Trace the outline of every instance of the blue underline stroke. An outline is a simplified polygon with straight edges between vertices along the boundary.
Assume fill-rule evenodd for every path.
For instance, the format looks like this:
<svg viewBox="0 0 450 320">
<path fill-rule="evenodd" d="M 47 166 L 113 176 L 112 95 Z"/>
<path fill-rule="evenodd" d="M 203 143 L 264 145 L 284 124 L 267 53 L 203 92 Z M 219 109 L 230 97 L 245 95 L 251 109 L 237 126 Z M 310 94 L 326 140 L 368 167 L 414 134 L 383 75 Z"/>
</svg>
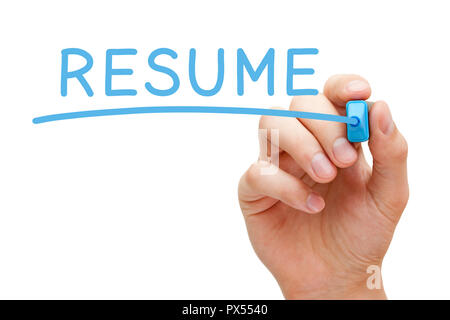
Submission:
<svg viewBox="0 0 450 320">
<path fill-rule="evenodd" d="M 94 117 L 118 115 L 139 114 L 164 113 L 202 113 L 225 114 L 234 114 L 257 115 L 274 116 L 298 118 L 331 121 L 356 125 L 358 120 L 354 118 L 350 117 L 327 114 L 308 112 L 295 111 L 275 109 L 255 108 L 231 107 L 201 106 L 155 106 L 151 107 L 134 107 L 124 108 L 106 109 L 92 110 L 63 113 L 40 116 L 33 119 L 33 123 L 37 124 L 55 121 L 73 119 Z"/>
</svg>

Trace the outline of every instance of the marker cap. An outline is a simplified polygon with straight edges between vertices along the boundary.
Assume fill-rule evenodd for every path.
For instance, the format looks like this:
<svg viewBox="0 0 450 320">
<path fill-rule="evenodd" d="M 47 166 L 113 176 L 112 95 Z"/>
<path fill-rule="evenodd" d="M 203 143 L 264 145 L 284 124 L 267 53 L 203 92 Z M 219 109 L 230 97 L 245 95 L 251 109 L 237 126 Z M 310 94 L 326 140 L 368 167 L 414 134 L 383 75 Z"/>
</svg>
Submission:
<svg viewBox="0 0 450 320">
<path fill-rule="evenodd" d="M 360 142 L 367 141 L 370 135 L 369 133 L 368 110 L 368 106 L 366 101 L 358 100 L 353 101 L 348 101 L 346 105 L 346 109 L 347 117 L 353 117 L 359 119 L 358 123 L 354 125 L 350 124 L 347 124 L 347 137 L 350 142 Z"/>
</svg>

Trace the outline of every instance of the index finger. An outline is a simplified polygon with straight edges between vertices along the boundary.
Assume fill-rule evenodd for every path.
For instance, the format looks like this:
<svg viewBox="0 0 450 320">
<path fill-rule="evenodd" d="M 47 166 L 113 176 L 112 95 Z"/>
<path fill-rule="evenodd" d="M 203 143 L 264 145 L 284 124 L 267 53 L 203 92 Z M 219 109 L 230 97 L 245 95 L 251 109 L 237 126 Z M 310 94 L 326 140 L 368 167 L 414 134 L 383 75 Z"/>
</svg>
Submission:
<svg viewBox="0 0 450 320">
<path fill-rule="evenodd" d="M 370 97 L 371 93 L 371 89 L 368 81 L 360 76 L 356 75 L 334 75 L 327 80 L 324 87 L 324 94 L 335 106 L 344 107 L 348 101 L 353 100 L 366 100 Z"/>
</svg>

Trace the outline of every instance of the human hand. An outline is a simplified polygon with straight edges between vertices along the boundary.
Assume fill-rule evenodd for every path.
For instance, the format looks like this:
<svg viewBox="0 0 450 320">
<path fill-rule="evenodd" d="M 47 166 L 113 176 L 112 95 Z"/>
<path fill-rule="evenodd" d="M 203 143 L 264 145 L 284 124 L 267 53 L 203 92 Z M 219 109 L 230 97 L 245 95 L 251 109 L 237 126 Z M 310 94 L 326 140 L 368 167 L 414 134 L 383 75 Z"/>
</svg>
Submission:
<svg viewBox="0 0 450 320">
<path fill-rule="evenodd" d="M 407 143 L 394 124 L 387 104 L 381 100 L 374 103 L 369 112 L 370 134 L 369 146 L 373 159 L 372 168 L 367 164 L 360 144 L 350 144 L 346 138 L 346 124 L 313 120 L 264 116 L 260 119 L 260 129 L 279 129 L 278 153 L 279 159 L 279 169 L 273 174 L 261 174 L 264 169 L 274 165 L 261 159 L 267 159 L 267 154 L 260 154 L 260 160 L 250 166 L 239 182 L 239 200 L 251 242 L 256 253 L 277 280 L 285 297 L 291 299 L 386 299 L 383 287 L 377 290 L 367 288 L 367 268 L 372 265 L 381 266 L 383 258 L 388 248 L 398 221 L 407 203 L 409 194 L 406 163 L 407 157 Z M 372 92 L 366 80 L 356 75 L 338 75 L 330 78 L 325 85 L 324 93 L 316 96 L 300 96 L 293 99 L 289 110 L 316 112 L 345 115 L 345 103 L 350 100 L 367 100 Z M 269 133 L 265 138 L 271 150 Z"/>
</svg>

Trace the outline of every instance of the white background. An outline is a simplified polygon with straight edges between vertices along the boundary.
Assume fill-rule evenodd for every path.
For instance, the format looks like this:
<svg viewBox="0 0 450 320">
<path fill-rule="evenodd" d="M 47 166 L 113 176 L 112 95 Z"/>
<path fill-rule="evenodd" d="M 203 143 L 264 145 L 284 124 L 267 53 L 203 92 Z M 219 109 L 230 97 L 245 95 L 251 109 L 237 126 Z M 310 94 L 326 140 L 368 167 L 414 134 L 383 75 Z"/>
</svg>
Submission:
<svg viewBox="0 0 450 320">
<path fill-rule="evenodd" d="M 240 176 L 257 157 L 257 116 L 230 115 L 142 115 L 85 119 L 33 125 L 31 118 L 45 114 L 114 107 L 170 105 L 208 105 L 254 107 L 288 106 L 290 99 L 285 93 L 286 53 L 287 48 L 317 47 L 320 51 L 318 56 L 296 58 L 296 67 L 315 67 L 315 76 L 296 77 L 295 87 L 321 89 L 327 78 L 335 73 L 356 73 L 368 78 L 373 88 L 372 100 L 383 99 L 389 103 L 398 126 L 407 138 L 410 147 L 409 166 L 411 197 L 383 266 L 385 287 L 389 298 L 449 298 L 450 240 L 448 121 L 450 114 L 448 98 L 450 65 L 448 33 L 450 26 L 446 1 L 240 1 L 11 1 L 0 4 L 1 53 L 0 59 L 0 298 L 258 298 L 282 299 L 277 283 L 254 254 L 249 243 L 237 200 L 237 183 Z M 271 46 L 276 49 L 275 96 L 269 97 L 266 92 L 266 74 L 255 84 L 246 77 L 245 96 L 236 95 L 236 50 L 240 46 L 256 64 Z M 70 47 L 83 48 L 94 57 L 94 66 L 87 76 L 95 95 L 89 98 L 75 81 L 69 82 L 68 97 L 60 97 L 61 50 Z M 178 60 L 160 60 L 175 70 L 181 78 L 180 90 L 172 96 L 161 98 L 150 95 L 143 86 L 146 81 L 155 81 L 160 88 L 171 86 L 168 77 L 151 71 L 147 64 L 149 53 L 160 46 L 177 50 Z M 113 78 L 114 88 L 134 88 L 139 91 L 136 97 L 106 97 L 104 93 L 105 50 L 109 48 L 136 48 L 138 55 L 113 59 L 113 67 L 131 67 L 136 72 L 131 76 Z M 212 98 L 201 97 L 193 92 L 188 81 L 188 52 L 196 47 L 199 84 L 206 88 L 213 87 L 216 75 L 217 48 L 225 48 L 225 81 L 221 92 Z"/>
</svg>

